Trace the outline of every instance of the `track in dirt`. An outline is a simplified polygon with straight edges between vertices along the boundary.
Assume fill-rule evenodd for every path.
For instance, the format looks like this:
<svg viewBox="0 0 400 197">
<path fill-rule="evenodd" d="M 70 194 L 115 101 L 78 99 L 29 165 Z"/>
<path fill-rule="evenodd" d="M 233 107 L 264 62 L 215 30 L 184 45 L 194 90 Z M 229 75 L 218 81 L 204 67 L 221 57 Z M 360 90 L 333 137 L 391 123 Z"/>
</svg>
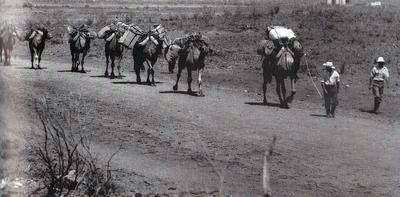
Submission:
<svg viewBox="0 0 400 197">
<path fill-rule="evenodd" d="M 286 110 L 270 106 L 263 106 L 251 103 L 252 99 L 243 92 L 207 86 L 205 99 L 184 94 L 162 93 L 171 89 L 173 82 L 170 75 L 157 73 L 160 83 L 155 87 L 145 86 L 132 83 L 134 78 L 133 73 L 125 73 L 126 77 L 118 80 L 96 77 L 104 71 L 88 65 L 90 72 L 86 74 L 62 72 L 69 64 L 52 61 L 43 63 L 47 69 L 41 70 L 24 69 L 28 62 L 22 59 L 16 61 L 13 67 L 1 67 L 3 80 L 13 85 L 13 91 L 9 92 L 16 100 L 16 113 L 24 116 L 34 126 L 36 118 L 32 110 L 35 100 L 44 97 L 61 106 L 68 106 L 70 101 L 77 99 L 85 105 L 86 111 L 79 122 L 79 131 L 92 136 L 92 142 L 100 153 L 110 154 L 121 146 L 125 149 L 115 159 L 112 164 L 118 171 L 117 176 L 123 192 L 135 191 L 168 193 L 170 188 L 182 191 L 211 191 L 218 190 L 219 181 L 216 172 L 223 172 L 225 181 L 225 192 L 237 196 L 249 195 L 253 196 L 261 194 L 262 155 L 273 135 L 277 135 L 279 139 L 272 162 L 272 186 L 275 194 L 281 196 L 395 196 L 398 191 L 399 154 L 396 148 L 400 141 L 400 135 L 395 130 L 396 126 L 368 119 L 339 115 L 335 120 L 319 117 L 322 108 L 318 105 L 308 104 L 309 110 L 295 108 L 303 102 L 296 102 L 291 110 Z"/>
</svg>

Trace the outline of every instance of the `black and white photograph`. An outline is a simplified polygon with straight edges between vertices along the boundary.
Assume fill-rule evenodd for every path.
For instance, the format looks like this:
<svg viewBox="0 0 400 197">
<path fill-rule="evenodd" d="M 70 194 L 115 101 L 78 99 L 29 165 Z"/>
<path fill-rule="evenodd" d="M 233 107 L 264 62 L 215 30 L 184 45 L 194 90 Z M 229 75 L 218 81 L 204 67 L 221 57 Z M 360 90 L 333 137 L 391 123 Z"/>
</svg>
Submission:
<svg viewBox="0 0 400 197">
<path fill-rule="evenodd" d="M 0 197 L 277 197 L 400 197 L 400 0 L 0 0 Z"/>
</svg>

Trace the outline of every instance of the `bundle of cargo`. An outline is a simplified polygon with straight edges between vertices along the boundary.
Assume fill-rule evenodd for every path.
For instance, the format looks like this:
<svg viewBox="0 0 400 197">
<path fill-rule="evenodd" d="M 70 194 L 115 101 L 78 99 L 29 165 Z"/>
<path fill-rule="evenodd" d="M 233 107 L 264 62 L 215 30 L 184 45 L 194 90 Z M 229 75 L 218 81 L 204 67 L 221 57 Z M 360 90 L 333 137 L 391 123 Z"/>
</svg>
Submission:
<svg viewBox="0 0 400 197">
<path fill-rule="evenodd" d="M 99 39 L 103 39 L 110 30 L 111 32 L 111 30 L 110 26 L 106 26 L 102 28 L 98 33 L 98 37 Z"/>
<path fill-rule="evenodd" d="M 297 37 L 293 30 L 290 29 L 285 27 L 279 26 L 272 26 L 267 28 L 268 34 L 270 39 L 273 40 L 287 39 L 289 40 L 294 39 Z"/>
<path fill-rule="evenodd" d="M 103 27 L 98 33 L 98 37 L 99 39 L 103 39 L 108 42 L 112 40 L 116 35 L 116 34 L 123 35 L 125 32 L 128 26 L 125 24 L 121 22 L 118 22 L 118 23 Z"/>
<path fill-rule="evenodd" d="M 68 42 L 71 43 L 71 42 L 75 42 L 81 35 L 87 39 L 92 39 L 96 37 L 97 37 L 97 33 L 89 30 L 89 27 L 86 25 L 84 24 L 79 27 L 77 27 L 67 26 L 67 32 L 69 36 Z"/>
<path fill-rule="evenodd" d="M 190 34 L 183 37 L 177 38 L 172 42 L 169 48 L 168 55 L 168 56 L 177 57 L 179 51 L 187 47 L 191 44 L 193 44 L 197 47 L 204 53 L 208 53 L 209 51 L 209 44 L 208 38 L 204 36 L 199 33 L 193 33 L 195 34 Z M 166 55 L 166 59 L 172 59 L 174 58 L 168 57 Z"/>
<path fill-rule="evenodd" d="M 165 32 L 165 28 L 161 25 L 159 25 L 152 30 L 151 31 L 152 35 L 158 36 L 158 37 L 162 38 L 166 36 Z"/>
<path fill-rule="evenodd" d="M 267 32 L 266 32 L 270 41 L 272 41 L 275 46 L 274 50 L 272 51 L 268 50 L 269 53 L 278 53 L 281 48 L 283 45 L 287 45 L 291 51 L 292 51 L 298 56 L 302 56 L 303 52 L 303 48 L 300 42 L 298 41 L 297 36 L 292 29 L 280 26 L 272 26 L 267 28 Z M 269 45 L 268 48 L 270 47 Z"/>
<path fill-rule="evenodd" d="M 119 43 L 123 45 L 128 48 L 132 49 L 138 40 L 143 34 L 144 36 L 143 30 L 141 30 L 138 26 L 130 25 L 127 29 L 123 35 L 119 40 Z"/>
</svg>

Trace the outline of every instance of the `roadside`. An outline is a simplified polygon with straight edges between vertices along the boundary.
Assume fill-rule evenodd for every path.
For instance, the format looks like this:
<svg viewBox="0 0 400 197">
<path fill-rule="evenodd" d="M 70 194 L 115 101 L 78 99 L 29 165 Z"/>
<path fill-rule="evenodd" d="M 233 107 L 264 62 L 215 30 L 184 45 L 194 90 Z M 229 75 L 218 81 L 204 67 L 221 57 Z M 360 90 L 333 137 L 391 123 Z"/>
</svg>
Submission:
<svg viewBox="0 0 400 197">
<path fill-rule="evenodd" d="M 97 77 L 103 70 L 94 67 L 88 62 L 89 74 L 62 72 L 70 64 L 46 61 L 42 64 L 48 69 L 40 70 L 25 69 L 26 60 L 18 60 L 15 66 L 4 69 L 4 77 L 6 81 L 14 79 L 19 82 L 15 87 L 20 108 L 25 109 L 30 121 L 35 121 L 34 113 L 30 112 L 35 99 L 46 97 L 61 106 L 68 106 L 68 98 L 76 97 L 89 108 L 80 121 L 81 131 L 90 135 L 99 152 L 110 154 L 121 146 L 125 149 L 115 159 L 112 164 L 118 171 L 119 183 L 124 186 L 124 192 L 134 191 L 149 192 L 175 192 L 168 190 L 189 191 L 216 190 L 217 180 L 215 169 L 226 169 L 225 190 L 237 197 L 245 194 L 260 195 L 261 160 L 262 154 L 274 134 L 279 138 L 272 165 L 272 172 L 273 187 L 276 193 L 288 196 L 345 196 L 373 196 L 383 194 L 391 197 L 397 192 L 398 157 L 396 147 L 400 139 L 399 134 L 393 131 L 395 127 L 372 120 L 341 114 L 334 120 L 317 117 L 322 112 L 319 104 L 308 104 L 308 109 L 296 108 L 304 102 L 297 101 L 290 110 L 271 107 L 245 104 L 253 99 L 245 92 L 206 85 L 206 98 L 191 97 L 187 95 L 170 93 L 173 82 L 170 75 L 160 74 L 156 76 L 160 82 L 156 87 L 135 84 L 133 73 L 126 73 L 126 78 L 115 80 Z M 184 79 L 181 88 L 185 90 Z M 214 161 L 212 166 L 208 160 Z"/>
</svg>

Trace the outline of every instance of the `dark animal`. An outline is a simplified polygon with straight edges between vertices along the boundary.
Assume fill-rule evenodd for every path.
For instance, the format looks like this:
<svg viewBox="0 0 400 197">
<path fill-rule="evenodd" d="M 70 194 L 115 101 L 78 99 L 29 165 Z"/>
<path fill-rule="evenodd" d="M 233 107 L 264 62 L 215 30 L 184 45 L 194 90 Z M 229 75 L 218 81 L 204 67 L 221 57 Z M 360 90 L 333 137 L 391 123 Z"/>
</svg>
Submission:
<svg viewBox="0 0 400 197">
<path fill-rule="evenodd" d="M 17 33 L 15 27 L 11 25 L 6 26 L 0 36 L 1 37 L 0 42 L 1 47 L 4 52 L 4 65 L 11 65 L 11 55 L 15 44 L 17 39 Z"/>
<path fill-rule="evenodd" d="M 37 64 L 36 65 L 38 69 L 42 69 L 40 65 L 42 53 L 45 47 L 45 44 L 46 40 L 53 38 L 52 37 L 48 30 L 42 27 L 36 30 L 32 30 L 30 34 L 28 34 L 26 40 L 28 40 L 29 44 L 29 48 L 31 56 L 31 68 L 34 69 L 34 64 L 36 60 Z"/>
<path fill-rule="evenodd" d="M 162 52 L 163 45 L 166 41 L 158 36 L 157 35 L 153 35 L 151 31 L 149 31 L 149 32 L 141 36 L 141 37 L 138 42 L 134 45 L 133 50 L 134 67 L 135 73 L 137 77 L 137 83 L 141 83 L 140 71 L 143 66 L 144 62 L 146 62 L 148 66 L 147 73 L 147 83 L 153 85 L 155 85 L 154 74 L 154 65 L 156 62 L 159 56 Z M 152 79 L 150 80 L 150 75 Z"/>
<path fill-rule="evenodd" d="M 281 107 L 285 108 L 289 108 L 288 103 L 292 102 L 293 98 L 296 93 L 297 71 L 298 71 L 301 57 L 297 57 L 289 48 L 287 43 L 283 43 L 283 44 L 278 53 L 271 52 L 274 47 L 271 41 L 263 40 L 260 45 L 257 51 L 259 55 L 263 56 L 262 66 L 263 70 L 263 100 L 264 104 L 267 104 L 266 93 L 267 89 L 267 85 L 272 82 L 272 78 L 274 75 L 276 82 L 276 91 L 278 95 L 280 102 Z M 286 93 L 285 80 L 288 76 L 290 78 L 291 86 L 291 95 L 288 97 L 286 97 Z"/>
<path fill-rule="evenodd" d="M 123 76 L 121 74 L 120 67 L 121 61 L 123 57 L 124 46 L 122 44 L 118 43 L 118 41 L 122 35 L 118 32 L 116 31 L 111 33 L 114 34 L 113 38 L 109 41 L 106 40 L 105 47 L 106 65 L 106 69 L 104 74 L 107 78 L 109 74 L 108 72 L 108 68 L 111 60 L 111 73 L 110 77 L 115 79 L 114 69 L 115 65 L 115 61 L 117 58 L 118 64 L 117 62 L 118 75 L 119 77 Z"/>
<path fill-rule="evenodd" d="M 80 27 L 82 28 L 76 29 L 74 29 L 70 35 L 70 39 L 69 41 L 70 45 L 70 49 L 72 61 L 72 65 L 71 70 L 73 72 L 78 72 L 79 70 L 79 65 L 81 65 L 81 71 L 79 72 L 85 73 L 84 66 L 84 61 L 86 56 L 90 49 L 90 46 L 91 40 L 94 36 L 89 33 L 87 29 Z"/>
<path fill-rule="evenodd" d="M 187 79 L 188 85 L 188 93 L 191 94 L 193 93 L 191 88 L 192 76 L 192 71 L 197 71 L 198 73 L 199 96 L 204 96 L 202 89 L 202 75 L 204 70 L 205 64 L 205 59 L 210 50 L 207 44 L 202 41 L 204 40 L 198 39 L 193 39 L 195 40 L 190 40 L 186 42 L 182 49 L 178 53 L 179 57 L 178 58 L 178 70 L 176 82 L 173 88 L 174 92 L 178 90 L 178 86 L 179 80 L 181 76 L 182 70 L 186 68 L 188 75 Z M 168 60 L 170 72 L 173 71 L 174 65 L 174 58 L 172 58 L 173 62 Z M 166 51 L 166 53 L 170 52 L 172 48 L 177 46 L 171 45 Z"/>
<path fill-rule="evenodd" d="M 4 43 L 3 45 L 3 39 L 0 35 L 0 62 L 3 62 L 3 55 L 4 45 L 3 47 Z"/>
</svg>

